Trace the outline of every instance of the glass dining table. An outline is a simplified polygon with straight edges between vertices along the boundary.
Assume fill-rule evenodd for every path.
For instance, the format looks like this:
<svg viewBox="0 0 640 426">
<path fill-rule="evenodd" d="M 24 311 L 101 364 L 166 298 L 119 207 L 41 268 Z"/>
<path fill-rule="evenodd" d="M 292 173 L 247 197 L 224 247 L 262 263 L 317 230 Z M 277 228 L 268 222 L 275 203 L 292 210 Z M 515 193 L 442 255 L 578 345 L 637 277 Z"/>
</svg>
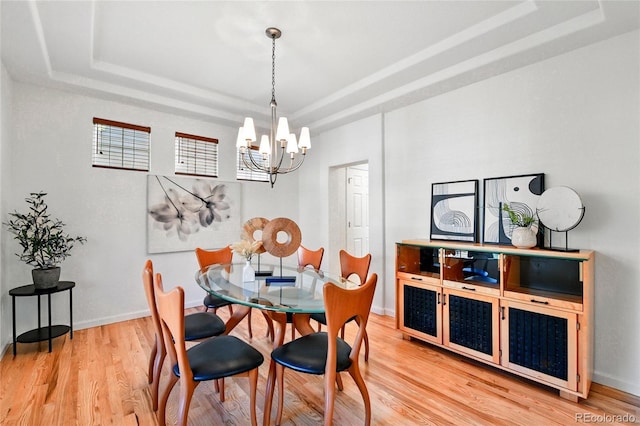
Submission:
<svg viewBox="0 0 640 426">
<path fill-rule="evenodd" d="M 256 276 L 254 281 L 243 282 L 243 263 L 235 264 L 216 264 L 200 270 L 196 273 L 196 281 L 200 287 L 211 294 L 229 301 L 236 305 L 231 316 L 226 324 L 225 334 L 229 334 L 235 327 L 249 312 L 251 308 L 260 309 L 264 315 L 270 318 L 276 326 L 273 335 L 273 349 L 283 345 L 288 313 L 292 319 L 292 324 L 302 336 L 314 332 L 310 322 L 310 315 L 314 313 L 324 313 L 323 287 L 327 282 L 345 288 L 357 288 L 358 284 L 341 277 L 307 267 L 305 268 L 277 265 L 262 265 Z M 275 379 L 275 362 L 271 359 L 267 385 L 264 411 L 265 415 L 264 424 L 269 424 Z M 325 398 L 331 397 L 325 394 Z"/>
</svg>

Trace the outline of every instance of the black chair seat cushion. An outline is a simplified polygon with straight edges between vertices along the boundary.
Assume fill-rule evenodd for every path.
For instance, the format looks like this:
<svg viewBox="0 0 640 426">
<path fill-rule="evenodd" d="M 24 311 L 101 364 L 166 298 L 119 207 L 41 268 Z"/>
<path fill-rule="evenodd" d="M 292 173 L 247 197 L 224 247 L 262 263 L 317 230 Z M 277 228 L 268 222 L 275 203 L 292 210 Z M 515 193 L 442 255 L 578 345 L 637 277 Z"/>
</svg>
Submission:
<svg viewBox="0 0 640 426">
<path fill-rule="evenodd" d="M 250 345 L 234 336 L 223 335 L 206 340 L 198 344 L 187 350 L 187 354 L 195 381 L 202 381 L 219 379 L 250 371 L 259 366 L 263 363 L 264 359 L 263 355 L 257 350 Z M 180 376 L 179 368 L 177 364 L 173 368 L 173 372 L 176 376 Z"/>
<path fill-rule="evenodd" d="M 216 296 L 209 294 L 207 294 L 204 299 L 203 301 L 203 305 L 208 308 L 211 309 L 217 309 L 226 306 L 231 305 L 232 303 L 226 300 Z"/>
<path fill-rule="evenodd" d="M 310 315 L 310 318 L 322 324 L 326 325 L 327 323 L 326 319 L 326 315 L 323 313 L 314 313 Z M 354 321 L 356 317 L 354 316 L 347 320 L 346 322 Z"/>
<path fill-rule="evenodd" d="M 226 326 L 223 320 L 215 314 L 208 312 L 198 312 L 185 316 L 185 340 L 188 341 L 198 340 L 223 334 L 225 331 Z"/>
<path fill-rule="evenodd" d="M 314 313 L 310 315 L 310 318 L 322 324 L 326 325 L 327 323 L 326 319 L 326 315 L 323 313 Z"/>
<path fill-rule="evenodd" d="M 286 367 L 294 370 L 300 372 L 319 375 L 324 374 L 326 365 L 328 340 L 326 332 L 319 332 L 307 335 L 285 344 L 272 351 L 271 356 L 274 361 Z M 342 338 L 337 338 L 337 357 L 336 372 L 347 370 L 351 365 L 351 361 L 349 355 L 351 351 L 351 347 Z"/>
</svg>

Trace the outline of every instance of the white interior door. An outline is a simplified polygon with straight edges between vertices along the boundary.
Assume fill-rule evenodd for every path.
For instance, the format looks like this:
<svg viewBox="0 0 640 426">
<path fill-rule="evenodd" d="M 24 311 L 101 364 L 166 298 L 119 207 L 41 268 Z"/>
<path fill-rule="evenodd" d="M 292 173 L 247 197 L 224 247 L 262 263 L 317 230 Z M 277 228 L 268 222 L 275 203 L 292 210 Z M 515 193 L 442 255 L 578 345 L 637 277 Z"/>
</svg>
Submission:
<svg viewBox="0 0 640 426">
<path fill-rule="evenodd" d="M 347 251 L 351 254 L 359 257 L 363 256 L 369 252 L 369 198 L 368 167 L 367 163 L 362 165 L 352 166 L 347 168 L 346 184 L 346 216 L 347 222 L 346 227 Z"/>
</svg>

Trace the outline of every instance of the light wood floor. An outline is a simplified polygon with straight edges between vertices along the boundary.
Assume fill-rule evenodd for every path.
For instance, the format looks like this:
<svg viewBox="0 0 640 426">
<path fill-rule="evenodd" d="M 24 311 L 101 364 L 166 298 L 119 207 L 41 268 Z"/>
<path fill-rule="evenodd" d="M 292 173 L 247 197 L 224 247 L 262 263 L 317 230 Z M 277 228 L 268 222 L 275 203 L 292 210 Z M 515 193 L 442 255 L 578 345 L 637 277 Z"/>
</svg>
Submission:
<svg viewBox="0 0 640 426">
<path fill-rule="evenodd" d="M 588 422 L 613 423 L 634 420 L 640 424 L 640 398 L 594 383 L 588 399 L 575 403 L 559 398 L 558 392 L 423 343 L 403 340 L 400 333 L 395 330 L 393 318 L 373 315 L 367 328 L 372 347 L 369 363 L 361 362 L 364 377 L 371 395 L 374 425 L 441 425 L 448 424 L 481 425 L 563 425 Z M 152 339 L 152 328 L 149 317 L 115 324 L 76 331 L 72 340 L 67 336 L 55 339 L 52 354 L 47 353 L 47 344 L 18 344 L 18 354 L 14 359 L 10 348 L 0 363 L 0 425 L 154 425 L 158 423 L 151 406 L 146 374 L 148 353 Z M 189 413 L 189 425 L 249 425 L 247 378 L 226 379 L 226 402 L 220 403 L 211 383 L 203 383 L 196 389 Z M 322 377 L 298 374 L 288 370 L 285 376 L 284 425 L 322 425 L 323 411 Z M 343 375 L 345 390 L 337 394 L 334 425 L 357 425 L 363 423 L 363 405 L 356 387 L 348 375 Z M 260 369 L 258 404 L 258 417 L 261 422 L 270 348 L 263 317 L 258 314 L 253 317 L 254 339 L 250 342 L 265 354 L 265 362 Z M 169 404 L 168 422 L 174 423 L 177 392 L 174 388 Z M 248 339 L 245 321 L 232 334 Z M 169 372 L 168 362 L 163 371 L 165 383 Z M 227 309 L 219 311 L 220 316 L 227 319 Z"/>
</svg>

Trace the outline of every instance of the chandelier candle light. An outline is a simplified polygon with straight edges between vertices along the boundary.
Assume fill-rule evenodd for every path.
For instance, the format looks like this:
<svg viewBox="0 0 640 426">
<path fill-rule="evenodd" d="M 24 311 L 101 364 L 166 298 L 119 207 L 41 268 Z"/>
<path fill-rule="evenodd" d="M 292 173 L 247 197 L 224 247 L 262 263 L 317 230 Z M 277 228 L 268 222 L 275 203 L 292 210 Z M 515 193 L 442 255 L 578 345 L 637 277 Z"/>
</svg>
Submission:
<svg viewBox="0 0 640 426">
<path fill-rule="evenodd" d="M 239 150 L 243 163 L 249 170 L 268 174 L 272 188 L 279 174 L 285 174 L 297 170 L 304 161 L 307 150 L 311 148 L 309 128 L 302 126 L 299 139 L 297 139 L 295 134 L 289 132 L 288 120 L 284 117 L 277 118 L 276 110 L 277 106 L 275 95 L 275 40 L 281 36 L 281 30 L 271 27 L 266 29 L 266 36 L 272 39 L 272 96 L 270 104 L 271 110 L 271 122 L 270 135 L 262 135 L 258 149 L 260 156 L 256 156 L 251 151 L 256 149 L 252 143 L 257 141 L 253 119 L 249 117 L 245 118 L 243 126 L 239 128 L 236 146 Z M 283 163 L 285 155 L 289 154 L 290 161 Z M 302 155 L 297 155 L 300 149 Z"/>
</svg>

